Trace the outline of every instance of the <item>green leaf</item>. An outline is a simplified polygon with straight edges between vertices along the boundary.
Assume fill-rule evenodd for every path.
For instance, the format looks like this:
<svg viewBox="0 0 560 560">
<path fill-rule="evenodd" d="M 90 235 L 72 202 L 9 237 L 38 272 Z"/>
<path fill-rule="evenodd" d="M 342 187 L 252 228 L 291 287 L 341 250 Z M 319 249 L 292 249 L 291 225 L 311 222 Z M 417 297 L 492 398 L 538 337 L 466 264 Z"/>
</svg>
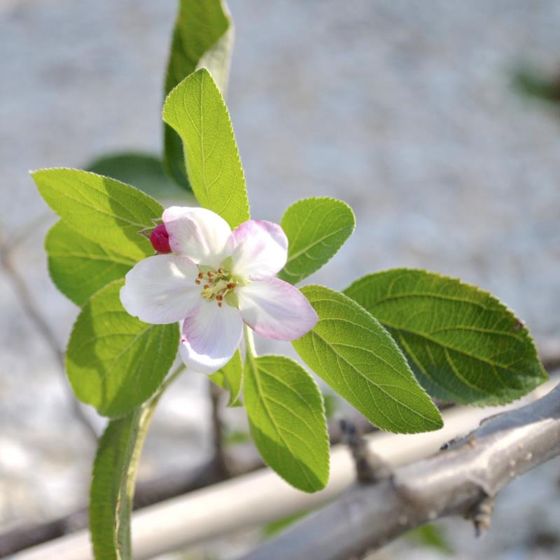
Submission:
<svg viewBox="0 0 560 560">
<path fill-rule="evenodd" d="M 320 286 L 308 286 L 301 289 L 319 315 L 319 321 L 311 331 L 292 344 L 303 360 L 338 393 L 381 429 L 403 433 L 412 433 L 439 429 L 442 425 L 440 414 L 426 393 L 417 382 L 401 351 L 386 330 L 364 309 L 345 295 Z"/>
<path fill-rule="evenodd" d="M 287 516 L 269 523 L 263 527 L 263 536 L 266 538 L 271 538 L 285 531 L 289 527 L 301 520 L 309 514 L 309 511 L 304 510 Z"/>
<path fill-rule="evenodd" d="M 252 442 L 249 432 L 238 430 L 227 430 L 225 434 L 223 439 L 226 446 L 233 446 L 250 443 Z"/>
<path fill-rule="evenodd" d="M 421 270 L 405 269 L 394 269 L 362 277 L 350 286 L 345 293 L 365 308 L 388 328 L 408 357 L 419 380 L 433 396 L 463 403 L 505 403 L 520 397 L 544 381 L 546 373 L 539 361 L 534 344 L 527 329 L 519 319 L 492 295 L 458 280 Z"/>
<path fill-rule="evenodd" d="M 234 354 L 231 360 L 222 368 L 210 376 L 211 381 L 223 389 L 229 391 L 230 396 L 229 399 L 228 406 L 231 407 L 241 406 L 240 398 L 242 389 L 243 379 L 243 366 L 240 352 L 238 349 Z"/>
<path fill-rule="evenodd" d="M 73 328 L 67 350 L 66 365 L 68 375 L 75 393 L 80 400 L 94 406 L 100 414 L 108 416 L 124 415 L 149 398 L 159 386 L 173 362 L 178 348 L 179 336 L 177 325 L 150 325 L 142 322 L 128 314 L 123 308 L 119 299 L 119 292 L 124 282 L 119 280 L 108 285 L 93 295 L 83 308 Z"/>
<path fill-rule="evenodd" d="M 150 423 L 158 403 L 167 388 L 181 373 L 184 368 L 180 367 L 168 377 L 150 401 L 141 407 L 134 409 L 124 417 L 110 421 L 99 443 L 93 469 L 90 493 L 89 522 L 95 558 L 107 560 L 132 560 L 130 523 L 136 476 L 141 453 Z"/>
<path fill-rule="evenodd" d="M 436 550 L 442 555 L 450 556 L 453 555 L 454 551 L 450 545 L 442 527 L 432 524 L 428 524 L 416 528 L 406 533 L 406 538 L 411 541 L 415 545 L 419 545 Z"/>
<path fill-rule="evenodd" d="M 92 294 L 112 281 L 123 277 L 126 273 L 136 262 L 133 258 L 105 248 L 101 245 L 80 235 L 66 225 L 63 221 L 59 221 L 48 232 L 45 242 L 45 246 L 48 256 L 48 267 L 51 278 L 59 290 L 78 306 L 82 306 Z"/>
<path fill-rule="evenodd" d="M 338 396 L 333 392 L 323 392 L 323 396 L 327 421 L 333 419 L 335 415 L 339 409 L 340 402 Z"/>
<path fill-rule="evenodd" d="M 227 85 L 234 33 L 232 21 L 224 2 L 217 0 L 180 0 L 178 13 L 173 33 L 165 83 L 165 91 L 166 95 L 180 82 L 199 67 L 204 66 L 210 70 L 224 93 Z M 188 187 L 181 140 L 174 130 L 165 124 L 164 137 L 164 160 L 167 171 L 179 185 Z"/>
<path fill-rule="evenodd" d="M 163 112 L 164 121 L 174 128 L 182 138 L 185 151 L 189 182 L 200 205 L 219 214 L 233 227 L 249 219 L 249 208 L 244 175 L 227 108 L 216 84 L 206 69 L 201 69 L 192 74 L 184 80 L 170 93 L 165 102 Z"/>
<path fill-rule="evenodd" d="M 140 449 L 142 445 L 141 429 L 142 409 L 136 409 L 124 417 L 110 421 L 100 441 L 94 464 L 90 493 L 89 522 L 95 558 L 107 560 L 132 560 L 130 528 L 130 518 L 134 487 L 134 477 Z"/>
<path fill-rule="evenodd" d="M 352 233 L 355 226 L 355 216 L 350 206 L 339 200 L 326 197 L 319 197 L 300 200 L 288 208 L 282 219 L 281 224 L 289 240 L 289 250 L 287 263 L 278 276 L 284 280 L 295 284 L 319 269 L 333 257 Z"/>
<path fill-rule="evenodd" d="M 42 196 L 50 207 L 63 219 L 67 226 L 104 247 L 139 260 L 154 253 L 149 241 L 141 232 L 154 226 L 154 220 L 160 219 L 163 209 L 157 201 L 135 188 L 119 181 L 81 170 L 60 168 L 37 170 L 32 175 Z"/>
<path fill-rule="evenodd" d="M 323 402 L 321 394 L 315 382 L 300 365 L 287 357 L 279 356 L 264 356 L 256 358 L 248 357 L 245 373 L 244 401 L 249 419 L 252 436 L 259 451 L 265 462 L 290 484 L 299 489 L 308 492 L 314 492 L 323 488 L 328 481 L 329 461 L 329 443 Z"/>
<path fill-rule="evenodd" d="M 123 153 L 106 154 L 97 158 L 86 166 L 87 170 L 95 173 L 116 179 L 125 183 L 133 185 L 152 196 L 161 197 L 185 197 L 185 192 L 181 189 L 166 175 L 161 160 L 153 154 L 137 152 L 121 152 Z"/>
<path fill-rule="evenodd" d="M 557 75 L 547 75 L 541 71 L 525 65 L 518 68 L 514 71 L 512 85 L 520 94 L 546 102 L 556 104 L 560 103 L 560 82 Z"/>
</svg>

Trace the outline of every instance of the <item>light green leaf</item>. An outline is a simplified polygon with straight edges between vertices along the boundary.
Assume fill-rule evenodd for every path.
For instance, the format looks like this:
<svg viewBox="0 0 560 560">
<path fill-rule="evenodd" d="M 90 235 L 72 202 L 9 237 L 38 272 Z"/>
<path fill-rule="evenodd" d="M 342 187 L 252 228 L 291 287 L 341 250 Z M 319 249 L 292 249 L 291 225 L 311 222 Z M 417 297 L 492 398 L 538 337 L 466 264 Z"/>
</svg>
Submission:
<svg viewBox="0 0 560 560">
<path fill-rule="evenodd" d="M 220 0 L 180 0 L 178 13 L 173 33 L 165 83 L 165 96 L 180 82 L 199 67 L 206 67 L 211 71 L 224 95 L 227 85 L 234 33 L 233 24 L 225 3 Z M 164 137 L 164 160 L 167 171 L 181 186 L 188 186 L 182 148 L 181 139 L 173 129 L 165 124 Z"/>
<path fill-rule="evenodd" d="M 419 380 L 433 396 L 463 403 L 505 403 L 520 397 L 544 381 L 546 376 L 527 328 L 503 304 L 490 294 L 457 280 L 421 270 L 405 269 L 394 269 L 362 277 L 350 286 L 345 293 L 365 308 L 388 328 L 408 357 Z"/>
<path fill-rule="evenodd" d="M 216 372 L 210 375 L 210 380 L 223 389 L 229 391 L 229 399 L 228 406 L 231 407 L 241 406 L 240 398 L 242 389 L 243 379 L 243 366 L 240 352 L 238 349 L 234 354 L 231 360 L 222 368 Z"/>
<path fill-rule="evenodd" d="M 440 414 L 426 393 L 418 384 L 403 355 L 387 331 L 364 309 L 345 295 L 320 286 L 308 286 L 301 289 L 319 315 L 319 321 L 313 329 L 301 338 L 293 342 L 293 346 L 304 361 L 338 393 L 381 429 L 403 433 L 412 433 L 439 429 L 442 425 Z"/>
<path fill-rule="evenodd" d="M 142 322 L 128 314 L 123 308 L 119 299 L 119 293 L 124 281 L 115 281 L 93 295 L 83 308 L 73 328 L 67 350 L 66 365 L 68 375 L 75 393 L 80 400 L 94 406 L 100 414 L 108 416 L 124 415 L 149 398 L 159 386 L 173 362 L 178 348 L 179 336 L 177 325 L 150 325 Z"/>
<path fill-rule="evenodd" d="M 123 277 L 126 273 L 135 263 L 134 258 L 106 249 L 101 245 L 80 235 L 66 225 L 63 221 L 59 221 L 48 232 L 45 242 L 45 246 L 48 256 L 48 267 L 51 278 L 59 290 L 78 306 L 82 306 L 91 295 L 110 282 Z"/>
<path fill-rule="evenodd" d="M 130 518 L 134 488 L 135 471 L 143 438 L 140 438 L 142 413 L 141 409 L 135 409 L 126 416 L 110 421 L 99 443 L 94 464 L 90 493 L 89 522 L 95 558 L 107 560 L 132 560 L 130 528 Z"/>
<path fill-rule="evenodd" d="M 299 489 L 308 492 L 314 492 L 323 488 L 328 481 L 329 461 L 329 443 L 323 402 L 321 394 L 315 382 L 298 363 L 283 356 L 263 356 L 256 358 L 248 357 L 245 374 L 244 401 L 249 419 L 252 436 L 259 451 L 265 462 L 289 483 Z"/>
<path fill-rule="evenodd" d="M 32 175 L 43 198 L 70 228 L 104 247 L 139 260 L 154 253 L 149 241 L 141 232 L 154 226 L 154 220 L 160 219 L 163 211 L 161 205 L 148 195 L 125 183 L 89 172 L 73 169 L 56 168 L 34 171 Z"/>
<path fill-rule="evenodd" d="M 201 69 L 192 74 L 184 80 L 170 93 L 165 102 L 163 112 L 163 119 L 177 131 L 183 140 L 189 180 L 192 189 L 200 205 L 219 214 L 233 227 L 249 219 L 249 208 L 244 175 L 228 112 L 219 90 L 207 69 Z"/>
<path fill-rule="evenodd" d="M 293 284 L 297 283 L 320 268 L 332 258 L 352 233 L 355 226 L 355 216 L 350 206 L 339 200 L 326 197 L 318 197 L 300 200 L 288 208 L 282 219 L 281 224 L 289 240 L 289 250 L 287 263 L 279 274 L 280 278 Z"/>
<path fill-rule="evenodd" d="M 139 152 L 120 152 L 100 156 L 86 166 L 87 170 L 97 174 L 113 178 L 128 184 L 133 185 L 152 196 L 172 198 L 185 198 L 185 192 L 181 189 L 166 175 L 161 160 L 152 154 Z"/>
</svg>

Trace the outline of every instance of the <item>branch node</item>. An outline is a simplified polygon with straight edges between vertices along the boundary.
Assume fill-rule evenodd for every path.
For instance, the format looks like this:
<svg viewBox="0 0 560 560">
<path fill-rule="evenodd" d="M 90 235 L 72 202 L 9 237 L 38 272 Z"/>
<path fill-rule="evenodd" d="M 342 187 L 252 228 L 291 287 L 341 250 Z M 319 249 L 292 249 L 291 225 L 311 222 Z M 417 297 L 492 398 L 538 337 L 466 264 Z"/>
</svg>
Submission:
<svg viewBox="0 0 560 560">
<path fill-rule="evenodd" d="M 392 471 L 388 464 L 376 454 L 372 452 L 362 435 L 354 423 L 345 419 L 340 419 L 340 426 L 343 442 L 350 448 L 354 462 L 358 482 L 362 484 L 370 484 L 375 483 L 392 475 Z"/>
<path fill-rule="evenodd" d="M 473 522 L 476 538 L 480 537 L 482 533 L 489 529 L 491 525 L 491 520 L 495 504 L 495 496 L 489 496 L 488 494 L 484 493 L 480 500 L 466 513 L 465 517 Z"/>
</svg>

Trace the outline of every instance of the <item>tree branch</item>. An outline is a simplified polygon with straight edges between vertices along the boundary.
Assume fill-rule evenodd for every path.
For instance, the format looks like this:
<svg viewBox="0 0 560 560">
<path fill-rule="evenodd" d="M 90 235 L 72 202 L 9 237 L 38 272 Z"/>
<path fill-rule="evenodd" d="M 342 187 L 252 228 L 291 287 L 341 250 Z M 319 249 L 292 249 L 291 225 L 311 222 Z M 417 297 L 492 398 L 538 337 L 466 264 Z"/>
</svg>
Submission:
<svg viewBox="0 0 560 560">
<path fill-rule="evenodd" d="M 39 308 L 28 287 L 26 282 L 17 269 L 13 262 L 12 255 L 14 248 L 22 242 L 23 236 L 18 236 L 9 243 L 5 241 L 0 234 L 0 264 L 11 284 L 24 312 L 46 344 L 59 366 L 63 377 L 65 369 L 63 352 L 60 348 L 55 334 L 49 323 Z M 64 386 L 69 398 L 69 404 L 74 415 L 83 426 L 93 442 L 97 442 L 99 434 L 97 429 L 89 419 L 81 405 L 75 398 L 65 378 Z"/>
<path fill-rule="evenodd" d="M 223 480 L 227 479 L 231 477 L 231 469 L 229 464 L 225 447 L 224 428 L 224 423 L 222 417 L 221 402 L 223 394 L 223 390 L 219 387 L 215 385 L 212 381 L 208 380 L 208 387 L 211 410 L 211 421 L 213 448 L 213 460 L 214 468 L 220 473 Z"/>
<path fill-rule="evenodd" d="M 355 483 L 355 464 L 346 445 L 334 445 L 331 454 L 331 470 L 329 484 L 323 491 L 312 494 L 303 493 L 287 485 L 273 472 L 266 469 L 234 478 L 140 510 L 134 513 L 132 534 L 136 560 L 147 559 L 166 552 L 184 548 L 243 529 L 258 526 L 304 511 L 314 510 L 334 500 Z M 487 416 L 503 411 L 505 407 L 481 408 L 454 407 L 444 411 L 445 425 L 440 431 L 409 435 L 398 435 L 382 432 L 374 432 L 366 438 L 370 449 L 394 470 L 397 466 L 410 463 L 435 453 L 446 442 L 473 429 Z M 50 557 L 59 560 L 85 560 L 91 558 L 89 537 L 86 531 L 80 531 L 10 556 L 14 560 L 43 560 Z M 550 390 L 554 383 L 548 382 L 520 401 L 508 405 L 507 409 L 520 408 L 524 403 L 533 402 Z"/>
<path fill-rule="evenodd" d="M 486 525 L 489 521 L 488 508 L 484 504 L 489 504 L 499 491 L 516 477 L 560 454 L 560 384 L 548 394 L 525 407 L 490 417 L 469 435 L 433 457 L 396 469 L 391 477 L 372 485 L 355 485 L 328 506 L 246 556 L 243 560 L 343 560 L 382 546 L 410 529 L 442 517 L 457 514 L 470 516 L 480 529 L 482 516 Z"/>
</svg>

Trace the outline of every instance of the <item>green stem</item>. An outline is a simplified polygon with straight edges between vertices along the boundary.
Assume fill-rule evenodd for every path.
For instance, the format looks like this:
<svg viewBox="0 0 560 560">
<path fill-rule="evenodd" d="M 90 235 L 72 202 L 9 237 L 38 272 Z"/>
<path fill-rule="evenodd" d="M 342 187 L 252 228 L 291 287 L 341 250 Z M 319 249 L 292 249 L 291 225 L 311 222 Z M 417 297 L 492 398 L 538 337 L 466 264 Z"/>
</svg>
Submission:
<svg viewBox="0 0 560 560">
<path fill-rule="evenodd" d="M 246 355 L 247 359 L 254 359 L 257 355 L 254 341 L 253 332 L 245 325 L 244 331 L 246 346 Z"/>
<path fill-rule="evenodd" d="M 167 389 L 181 374 L 185 368 L 185 364 L 180 364 L 164 381 L 158 390 L 151 399 L 142 408 L 138 424 L 138 428 L 129 466 L 127 473 L 127 495 L 131 505 L 133 500 L 137 473 L 140 458 L 150 424 L 157 406 L 161 398 Z"/>
</svg>

